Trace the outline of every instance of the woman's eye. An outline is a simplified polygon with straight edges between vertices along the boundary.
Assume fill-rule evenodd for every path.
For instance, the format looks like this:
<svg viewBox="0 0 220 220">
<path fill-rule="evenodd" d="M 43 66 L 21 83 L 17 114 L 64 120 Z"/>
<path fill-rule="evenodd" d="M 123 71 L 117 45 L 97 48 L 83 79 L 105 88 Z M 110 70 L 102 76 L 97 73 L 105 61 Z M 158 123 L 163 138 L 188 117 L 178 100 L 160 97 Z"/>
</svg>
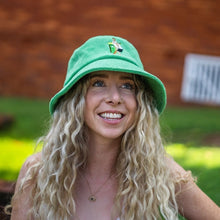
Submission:
<svg viewBox="0 0 220 220">
<path fill-rule="evenodd" d="M 92 86 L 97 87 L 103 87 L 104 86 L 104 82 L 100 80 L 95 81 L 92 85 Z"/>
<path fill-rule="evenodd" d="M 133 90 L 134 89 L 134 85 L 130 83 L 124 83 L 122 86 L 123 89 Z"/>
</svg>

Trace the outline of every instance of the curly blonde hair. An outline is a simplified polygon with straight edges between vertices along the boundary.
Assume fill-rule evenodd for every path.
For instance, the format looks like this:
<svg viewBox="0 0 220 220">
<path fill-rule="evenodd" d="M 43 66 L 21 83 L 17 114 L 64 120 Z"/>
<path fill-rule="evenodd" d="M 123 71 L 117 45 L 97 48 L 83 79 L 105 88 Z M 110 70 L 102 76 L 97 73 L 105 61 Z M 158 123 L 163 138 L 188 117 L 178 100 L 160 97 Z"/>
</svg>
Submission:
<svg viewBox="0 0 220 220">
<path fill-rule="evenodd" d="M 126 132 L 122 140 L 121 149 L 117 165 L 119 177 L 118 190 L 116 198 L 118 210 L 122 210 L 121 213 L 122 219 L 145 219 L 149 220 L 154 219 L 178 219 L 178 209 L 175 197 L 175 180 L 171 176 L 166 161 L 166 153 L 161 140 L 159 121 L 159 114 L 153 102 L 153 99 L 140 82 L 140 79 L 137 82 L 139 90 L 137 96 L 138 106 L 136 123 Z"/>
<path fill-rule="evenodd" d="M 142 80 L 139 76 L 134 76 L 136 85 L 138 86 L 137 97 L 138 107 L 135 122 L 126 132 L 123 136 L 121 144 L 121 149 L 117 159 L 116 168 L 116 177 L 118 181 L 118 190 L 115 198 L 114 213 L 119 214 L 120 219 L 128 220 L 141 219 L 139 220 L 164 219 L 168 220 L 178 219 L 178 209 L 175 197 L 175 181 L 171 176 L 168 168 L 166 164 L 166 153 L 161 141 L 159 121 L 159 114 L 153 102 L 153 99 L 148 89 L 144 87 Z M 75 215 L 76 211 L 76 203 L 74 199 L 75 187 L 76 181 L 80 168 L 86 166 L 87 158 L 87 148 L 86 129 L 83 114 L 85 103 L 85 96 L 88 86 L 88 77 L 85 77 L 72 88 L 59 102 L 53 115 L 52 122 L 49 132 L 43 139 L 42 159 L 29 169 L 22 183 L 20 189 L 24 189 L 29 181 L 34 178 L 31 196 L 32 206 L 29 212 L 29 219 L 42 220 L 50 219 L 57 220 L 66 220 Z"/>
</svg>

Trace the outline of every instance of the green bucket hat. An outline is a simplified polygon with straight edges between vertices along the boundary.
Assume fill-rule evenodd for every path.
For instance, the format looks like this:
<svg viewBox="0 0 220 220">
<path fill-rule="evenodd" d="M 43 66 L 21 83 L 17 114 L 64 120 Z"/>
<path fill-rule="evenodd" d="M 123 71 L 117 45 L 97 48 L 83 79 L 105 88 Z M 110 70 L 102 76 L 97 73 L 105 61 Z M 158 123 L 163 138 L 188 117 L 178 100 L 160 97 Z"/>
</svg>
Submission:
<svg viewBox="0 0 220 220">
<path fill-rule="evenodd" d="M 96 36 L 88 40 L 81 46 L 75 50 L 69 61 L 67 71 L 66 78 L 63 87 L 51 100 L 49 104 L 49 110 L 52 115 L 60 98 L 68 92 L 73 86 L 77 82 L 83 77 L 88 74 L 92 72 L 104 70 L 109 71 L 114 71 L 123 72 L 140 75 L 144 77 L 148 86 L 152 92 L 156 107 L 161 114 L 166 105 L 166 91 L 164 86 L 162 82 L 155 76 L 145 71 L 144 69 L 138 53 L 134 46 L 126 40 L 122 38 L 113 36 Z"/>
</svg>

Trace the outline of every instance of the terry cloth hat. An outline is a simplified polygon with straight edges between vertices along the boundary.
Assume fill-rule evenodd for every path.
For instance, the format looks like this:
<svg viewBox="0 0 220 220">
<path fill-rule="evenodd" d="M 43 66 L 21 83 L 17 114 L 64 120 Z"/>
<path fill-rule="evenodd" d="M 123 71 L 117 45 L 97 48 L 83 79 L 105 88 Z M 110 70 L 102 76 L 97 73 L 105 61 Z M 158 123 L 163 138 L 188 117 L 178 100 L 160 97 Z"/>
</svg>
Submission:
<svg viewBox="0 0 220 220">
<path fill-rule="evenodd" d="M 166 91 L 164 86 L 162 82 L 155 76 L 145 71 L 144 69 L 138 53 L 134 46 L 126 40 L 122 38 L 113 36 L 96 36 L 88 40 L 81 46 L 75 50 L 69 61 L 67 71 L 66 78 L 63 87 L 51 100 L 49 106 L 50 113 L 53 114 L 59 99 L 69 91 L 73 86 L 77 82 L 83 77 L 88 74 L 92 72 L 104 70 L 109 71 L 114 71 L 123 72 L 140 75 L 146 79 L 146 83 L 152 92 L 155 102 L 156 107 L 159 113 L 163 111 L 166 105 Z"/>
</svg>

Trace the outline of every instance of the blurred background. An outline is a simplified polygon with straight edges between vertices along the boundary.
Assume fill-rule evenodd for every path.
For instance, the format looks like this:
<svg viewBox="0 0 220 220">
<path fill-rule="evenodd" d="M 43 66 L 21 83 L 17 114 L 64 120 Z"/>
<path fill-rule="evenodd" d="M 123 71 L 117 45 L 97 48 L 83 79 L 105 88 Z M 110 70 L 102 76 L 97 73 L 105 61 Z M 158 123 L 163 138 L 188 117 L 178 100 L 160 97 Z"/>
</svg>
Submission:
<svg viewBox="0 0 220 220">
<path fill-rule="evenodd" d="M 116 0 L 95 0 L 91 1 L 67 0 L 44 0 L 36 1 L 20 0 L 0 1 L 0 153 L 0 205 L 3 206 L 13 193 L 14 185 L 20 168 L 26 157 L 32 153 L 36 139 L 46 131 L 49 119 L 48 106 L 49 99 L 62 87 L 66 71 L 68 60 L 74 50 L 89 38 L 98 35 L 116 35 L 127 39 L 137 48 L 146 70 L 158 76 L 166 86 L 168 98 L 168 106 L 161 118 L 162 132 L 167 150 L 185 169 L 190 169 L 198 178 L 198 185 L 220 206 L 220 108 L 220 12 L 220 2 L 216 0 L 209 1 L 197 0 Z"/>
</svg>

